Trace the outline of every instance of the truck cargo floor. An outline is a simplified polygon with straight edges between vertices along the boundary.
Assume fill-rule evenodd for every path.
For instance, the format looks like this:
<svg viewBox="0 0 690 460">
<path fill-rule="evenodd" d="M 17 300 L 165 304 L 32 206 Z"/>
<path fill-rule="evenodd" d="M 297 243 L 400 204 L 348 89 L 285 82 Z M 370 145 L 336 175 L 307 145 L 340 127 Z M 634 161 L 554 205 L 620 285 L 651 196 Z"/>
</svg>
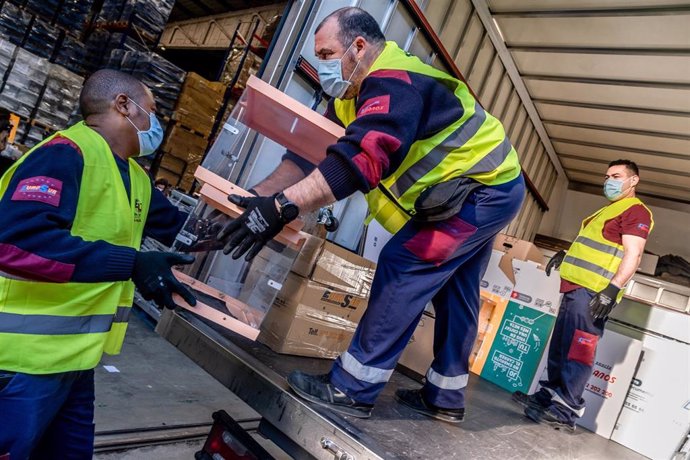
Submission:
<svg viewBox="0 0 690 460">
<path fill-rule="evenodd" d="M 184 312 L 180 314 L 166 312 L 160 320 L 157 331 L 230 389 L 305 451 L 318 458 L 334 459 L 334 452 L 323 449 L 323 444 L 329 442 L 354 459 L 371 458 L 443 459 L 456 458 L 523 458 L 574 459 L 597 458 L 640 459 L 644 457 L 620 445 L 580 428 L 574 433 L 562 432 L 549 427 L 536 424 L 525 418 L 520 407 L 511 402 L 509 393 L 497 386 L 474 375 L 470 377 L 467 395 L 467 414 L 465 422 L 459 425 L 451 425 L 422 416 L 399 404 L 393 399 L 396 388 L 417 388 L 421 384 L 396 371 L 378 400 L 370 419 L 346 417 L 300 400 L 289 390 L 285 378 L 293 369 L 316 373 L 328 372 L 332 363 L 328 360 L 279 355 L 258 342 L 253 342 Z"/>
</svg>

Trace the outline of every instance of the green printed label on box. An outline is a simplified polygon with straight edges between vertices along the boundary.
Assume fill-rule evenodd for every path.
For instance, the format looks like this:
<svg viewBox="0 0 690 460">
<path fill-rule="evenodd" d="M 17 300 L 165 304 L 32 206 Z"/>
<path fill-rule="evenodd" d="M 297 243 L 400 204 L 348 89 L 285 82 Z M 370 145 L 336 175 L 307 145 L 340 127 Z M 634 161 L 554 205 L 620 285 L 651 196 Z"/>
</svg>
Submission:
<svg viewBox="0 0 690 460">
<path fill-rule="evenodd" d="M 510 391 L 528 391 L 546 347 L 550 335 L 555 322 L 555 317 L 539 310 L 510 301 L 507 306 L 494 340 L 481 373 L 482 377 Z"/>
</svg>

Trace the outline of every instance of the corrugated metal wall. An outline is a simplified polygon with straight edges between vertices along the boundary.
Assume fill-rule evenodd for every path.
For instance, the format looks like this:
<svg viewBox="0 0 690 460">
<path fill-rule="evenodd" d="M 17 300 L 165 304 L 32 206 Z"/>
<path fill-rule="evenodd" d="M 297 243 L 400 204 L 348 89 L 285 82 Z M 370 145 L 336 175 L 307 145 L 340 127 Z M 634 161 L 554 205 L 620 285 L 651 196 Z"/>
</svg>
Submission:
<svg viewBox="0 0 690 460">
<path fill-rule="evenodd" d="M 432 27 L 477 95 L 483 106 L 502 121 L 511 140 L 517 149 L 524 169 L 545 201 L 549 202 L 558 178 L 559 165 L 552 160 L 547 151 L 549 139 L 538 134 L 539 117 L 531 117 L 525 104 L 532 102 L 521 97 L 507 70 L 499 50 L 492 39 L 490 33 L 471 0 L 426 0 L 418 1 Z M 522 210 L 508 228 L 507 233 L 530 241 L 537 231 L 544 211 L 533 196 L 527 194 Z"/>
</svg>

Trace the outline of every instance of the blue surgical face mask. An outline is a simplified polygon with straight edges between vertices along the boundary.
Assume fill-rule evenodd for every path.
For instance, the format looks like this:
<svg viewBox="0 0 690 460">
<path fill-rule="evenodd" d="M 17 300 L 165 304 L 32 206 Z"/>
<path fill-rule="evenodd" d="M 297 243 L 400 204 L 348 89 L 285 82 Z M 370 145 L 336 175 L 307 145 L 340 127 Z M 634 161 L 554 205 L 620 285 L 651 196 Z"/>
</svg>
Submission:
<svg viewBox="0 0 690 460">
<path fill-rule="evenodd" d="M 607 179 L 604 184 L 604 194 L 607 199 L 611 201 L 615 201 L 624 193 L 623 184 L 627 181 L 633 178 L 631 177 L 624 180 L 620 180 L 611 178 Z"/>
<path fill-rule="evenodd" d="M 164 134 L 162 127 L 159 122 L 159 121 L 154 113 L 149 113 L 134 101 L 130 98 L 129 100 L 133 103 L 140 109 L 149 115 L 150 125 L 149 129 L 145 131 L 140 130 L 132 121 L 128 116 L 127 119 L 137 131 L 140 149 L 139 156 L 147 156 L 153 154 L 160 146 L 163 140 Z"/>
<path fill-rule="evenodd" d="M 352 83 L 350 80 L 344 80 L 342 73 L 342 57 L 338 59 L 319 60 L 318 72 L 320 83 L 324 92 L 329 95 L 336 98 L 342 98 Z M 358 61 L 350 77 L 351 78 L 354 74 L 361 61 Z M 354 41 L 348 48 L 343 55 L 344 56 L 348 53 L 354 43 Z"/>
</svg>

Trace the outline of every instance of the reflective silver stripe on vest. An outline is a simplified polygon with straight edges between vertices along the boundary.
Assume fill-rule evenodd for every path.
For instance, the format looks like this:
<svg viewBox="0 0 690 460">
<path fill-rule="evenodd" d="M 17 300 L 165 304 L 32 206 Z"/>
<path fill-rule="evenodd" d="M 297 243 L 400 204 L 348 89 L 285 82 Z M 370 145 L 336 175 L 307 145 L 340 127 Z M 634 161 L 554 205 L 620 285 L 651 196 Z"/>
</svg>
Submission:
<svg viewBox="0 0 690 460">
<path fill-rule="evenodd" d="M 387 383 L 393 373 L 393 369 L 383 369 L 364 365 L 346 351 L 339 358 L 343 369 L 358 380 L 374 384 L 379 383 Z"/>
<path fill-rule="evenodd" d="M 507 135 L 502 142 L 489 153 L 462 175 L 470 175 L 490 172 L 496 170 L 506 159 L 513 147 Z"/>
<path fill-rule="evenodd" d="M 441 375 L 443 374 L 438 373 L 431 368 L 429 368 L 426 377 L 428 382 L 439 388 L 447 390 L 458 390 L 467 386 L 469 374 L 464 374 L 452 377 Z"/>
<path fill-rule="evenodd" d="M 598 242 L 586 237 L 582 236 L 578 236 L 574 242 L 579 243 L 583 245 L 591 248 L 614 256 L 622 259 L 624 252 L 616 247 L 605 244 Z"/>
<path fill-rule="evenodd" d="M 128 319 L 130 315 L 131 309 L 131 307 L 125 307 L 119 306 L 121 307 L 117 307 L 117 310 L 114 316 L 113 321 L 115 323 L 124 323 L 128 322 Z"/>
<path fill-rule="evenodd" d="M 477 103 L 475 103 L 475 113 L 471 116 L 441 143 L 435 147 L 422 158 L 411 166 L 389 189 L 399 198 L 417 182 L 441 163 L 447 156 L 451 152 L 465 145 L 471 138 L 475 136 L 483 124 L 486 118 L 486 113 L 482 107 Z"/>
<path fill-rule="evenodd" d="M 570 264 L 594 273 L 610 280 L 615 274 L 597 265 L 587 261 L 570 256 L 565 256 L 563 263 Z"/>
<path fill-rule="evenodd" d="M 7 313 L 0 313 L 0 332 L 5 333 L 31 334 L 48 335 L 63 335 L 78 334 L 101 333 L 107 332 L 111 329 L 111 325 L 113 321 L 113 315 L 102 315 L 80 316 L 76 317 L 68 316 L 34 315 L 30 315 Z"/>
</svg>

